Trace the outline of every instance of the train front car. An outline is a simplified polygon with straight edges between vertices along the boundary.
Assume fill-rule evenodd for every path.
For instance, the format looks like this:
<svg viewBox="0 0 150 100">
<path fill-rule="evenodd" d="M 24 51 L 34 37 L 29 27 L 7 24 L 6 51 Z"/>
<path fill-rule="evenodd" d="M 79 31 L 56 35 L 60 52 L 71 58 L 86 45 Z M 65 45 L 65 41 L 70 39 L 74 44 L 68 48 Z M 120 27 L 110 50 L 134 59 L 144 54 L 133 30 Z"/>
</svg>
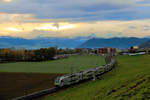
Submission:
<svg viewBox="0 0 150 100">
<path fill-rule="evenodd" d="M 70 85 L 76 83 L 80 81 L 82 76 L 81 75 L 80 73 L 76 73 L 76 74 L 65 75 L 60 77 L 57 77 L 54 83 L 55 86 L 58 87 L 62 87 L 66 85 Z"/>
<path fill-rule="evenodd" d="M 55 87 L 62 87 L 67 84 L 66 83 L 65 81 L 68 76 L 59 76 L 61 77 L 57 77 L 54 83 Z"/>
<path fill-rule="evenodd" d="M 59 87 L 61 82 L 60 81 L 60 77 L 57 77 L 54 82 L 55 87 Z"/>
<path fill-rule="evenodd" d="M 68 76 L 60 76 L 62 77 L 57 77 L 54 84 L 56 88 L 57 87 L 62 87 L 68 84 L 66 81 L 67 77 Z"/>
</svg>

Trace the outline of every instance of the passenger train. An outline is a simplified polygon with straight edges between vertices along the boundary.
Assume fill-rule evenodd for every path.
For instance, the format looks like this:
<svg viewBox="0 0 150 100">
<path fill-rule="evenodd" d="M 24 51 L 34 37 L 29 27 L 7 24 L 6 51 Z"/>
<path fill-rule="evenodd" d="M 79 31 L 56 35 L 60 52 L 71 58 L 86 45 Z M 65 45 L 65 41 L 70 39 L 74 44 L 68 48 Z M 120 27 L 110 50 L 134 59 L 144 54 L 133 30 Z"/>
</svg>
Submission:
<svg viewBox="0 0 150 100">
<path fill-rule="evenodd" d="M 62 87 L 68 85 L 74 84 L 75 83 L 79 83 L 77 82 L 89 79 L 93 79 L 92 78 L 94 79 L 108 71 L 110 71 L 116 64 L 116 60 L 113 58 L 111 58 L 110 62 L 108 64 L 101 66 L 97 66 L 99 67 L 89 69 L 84 71 L 81 71 L 81 72 L 68 75 L 61 76 L 56 78 L 55 82 L 54 83 L 55 86 L 58 87 Z"/>
</svg>

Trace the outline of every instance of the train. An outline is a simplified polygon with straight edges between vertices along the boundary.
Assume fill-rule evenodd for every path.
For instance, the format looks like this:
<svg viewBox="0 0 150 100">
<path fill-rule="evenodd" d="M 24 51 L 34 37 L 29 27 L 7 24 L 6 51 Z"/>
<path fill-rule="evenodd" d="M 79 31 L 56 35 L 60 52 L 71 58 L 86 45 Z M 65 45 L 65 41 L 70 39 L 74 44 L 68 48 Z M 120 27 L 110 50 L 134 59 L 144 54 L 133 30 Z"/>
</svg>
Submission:
<svg viewBox="0 0 150 100">
<path fill-rule="evenodd" d="M 53 57 L 53 60 L 62 59 L 66 58 L 70 56 L 76 56 L 80 54 L 75 53 L 77 54 L 65 54 L 57 55 Z"/>
<path fill-rule="evenodd" d="M 113 58 L 112 58 L 108 61 L 110 62 L 105 65 L 100 66 L 93 68 L 82 71 L 81 71 L 77 73 L 66 75 L 60 76 L 55 79 L 54 83 L 55 87 L 61 87 L 74 84 L 84 80 L 92 79 L 96 79 L 97 78 L 101 75 L 113 69 L 113 67 L 115 67 L 117 63 L 115 59 Z"/>
</svg>

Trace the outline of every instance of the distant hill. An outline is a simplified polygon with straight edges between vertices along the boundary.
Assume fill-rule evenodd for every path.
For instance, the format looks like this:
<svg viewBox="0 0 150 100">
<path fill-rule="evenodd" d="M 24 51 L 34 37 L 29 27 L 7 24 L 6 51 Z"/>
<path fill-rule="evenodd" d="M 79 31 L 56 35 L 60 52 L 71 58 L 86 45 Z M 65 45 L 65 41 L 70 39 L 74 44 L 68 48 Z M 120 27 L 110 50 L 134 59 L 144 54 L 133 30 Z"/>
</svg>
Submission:
<svg viewBox="0 0 150 100">
<path fill-rule="evenodd" d="M 9 48 L 13 47 L 18 48 L 36 49 L 41 48 L 45 48 L 54 46 L 58 46 L 60 48 L 75 48 L 83 43 L 89 39 L 89 37 L 84 37 L 68 38 L 52 38 L 54 37 L 47 38 L 43 38 L 27 39 L 22 38 L 8 37 L 0 37 L 0 48 Z"/>
<path fill-rule="evenodd" d="M 150 38 L 150 36 L 146 36 L 145 38 Z"/>
<path fill-rule="evenodd" d="M 150 41 L 148 41 L 146 42 L 141 44 L 140 47 L 141 48 L 150 48 Z"/>
<path fill-rule="evenodd" d="M 124 48 L 128 48 L 132 46 L 139 45 L 143 43 L 148 41 L 149 40 L 150 40 L 149 38 L 142 38 L 128 37 L 125 37 L 121 38 L 107 38 L 109 39 L 101 38 L 94 38 L 90 39 L 78 47 L 81 48 L 100 48 L 107 47 L 118 48 L 122 49 Z"/>
</svg>

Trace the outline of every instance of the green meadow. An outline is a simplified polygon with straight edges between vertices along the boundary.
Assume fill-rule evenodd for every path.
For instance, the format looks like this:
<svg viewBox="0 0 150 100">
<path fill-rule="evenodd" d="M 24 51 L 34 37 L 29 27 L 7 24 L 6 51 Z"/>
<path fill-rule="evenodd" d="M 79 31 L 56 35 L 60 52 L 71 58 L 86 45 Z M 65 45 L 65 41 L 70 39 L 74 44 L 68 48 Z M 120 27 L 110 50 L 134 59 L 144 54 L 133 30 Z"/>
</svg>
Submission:
<svg viewBox="0 0 150 100">
<path fill-rule="evenodd" d="M 44 100 L 150 100 L 150 55 L 144 55 L 142 56 L 120 56 L 116 57 L 116 58 L 118 62 L 118 66 L 110 72 L 102 76 L 100 80 L 97 79 L 96 81 L 90 81 L 86 83 L 78 85 L 79 86 L 74 86 L 63 91 L 58 92 L 51 96 L 45 98 Z"/>
<path fill-rule="evenodd" d="M 57 60 L 48 61 L 40 62 L 22 62 L 10 63 L 6 63 L 0 64 L 0 72 L 19 72 L 36 73 L 64 73 L 79 72 L 79 71 L 94 67 L 102 65 L 106 64 L 105 63 L 105 61 L 103 56 L 73 56 L 68 58 Z"/>
</svg>

